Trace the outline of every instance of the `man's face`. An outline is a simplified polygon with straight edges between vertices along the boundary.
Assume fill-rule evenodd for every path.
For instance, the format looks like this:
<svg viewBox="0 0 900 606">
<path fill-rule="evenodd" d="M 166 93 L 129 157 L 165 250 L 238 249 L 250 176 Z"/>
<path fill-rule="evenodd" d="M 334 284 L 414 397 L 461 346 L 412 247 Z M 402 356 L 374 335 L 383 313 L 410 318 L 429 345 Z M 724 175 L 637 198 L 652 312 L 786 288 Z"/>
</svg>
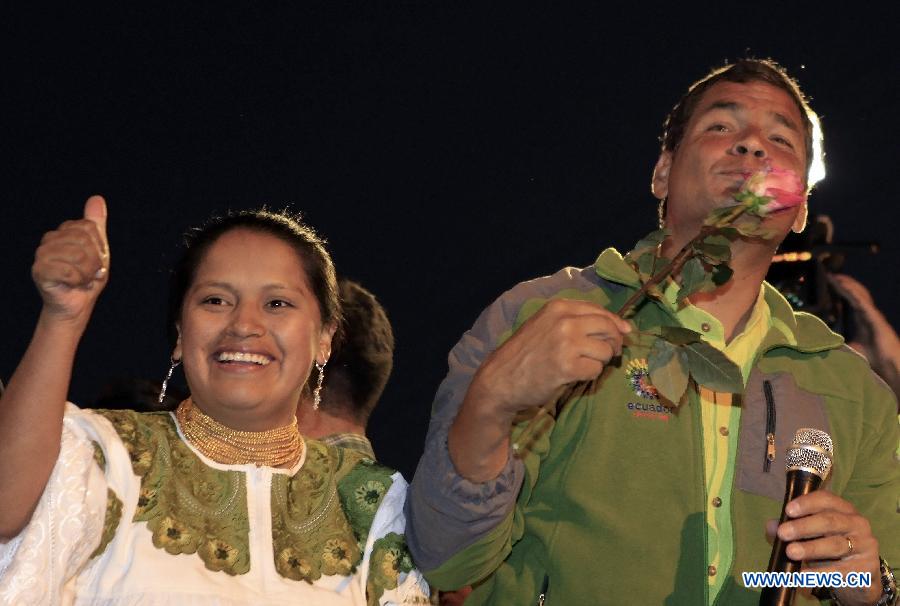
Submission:
<svg viewBox="0 0 900 606">
<path fill-rule="evenodd" d="M 784 90 L 760 81 L 741 83 L 722 81 L 713 85 L 703 94 L 686 127 L 683 139 L 675 152 L 663 152 L 654 170 L 653 191 L 658 198 L 668 197 L 666 224 L 672 229 L 695 230 L 712 209 L 734 203 L 732 196 L 742 184 L 746 174 L 758 170 L 766 165 L 791 170 L 801 176 L 805 174 L 806 158 L 802 115 L 792 97 Z M 770 218 L 773 227 L 787 229 L 790 225 L 799 223 L 802 210 L 800 206 Z"/>
</svg>

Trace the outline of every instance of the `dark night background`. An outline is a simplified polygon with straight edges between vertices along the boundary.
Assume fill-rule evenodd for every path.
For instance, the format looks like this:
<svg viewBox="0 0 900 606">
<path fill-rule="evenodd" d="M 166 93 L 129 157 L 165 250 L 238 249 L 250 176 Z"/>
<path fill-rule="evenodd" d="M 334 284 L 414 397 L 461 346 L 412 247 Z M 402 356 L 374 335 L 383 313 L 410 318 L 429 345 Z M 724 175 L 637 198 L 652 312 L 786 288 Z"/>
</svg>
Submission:
<svg viewBox="0 0 900 606">
<path fill-rule="evenodd" d="M 622 4 L 526 9 L 524 4 L 473 8 L 413 2 L 361 2 L 355 5 L 309 4 L 282 10 L 273 2 L 239 8 L 188 3 L 167 13 L 128 9 L 93 9 L 77 4 L 47 12 L 34 8 L 3 8 L 2 109 L 3 232 L 0 376 L 6 381 L 26 346 L 40 305 L 28 271 L 40 234 L 79 214 L 86 196 L 100 192 L 108 198 L 112 274 L 78 354 L 70 398 L 88 404 L 110 378 L 131 376 L 161 379 L 169 357 L 163 316 L 167 274 L 184 228 L 226 208 L 292 204 L 328 239 L 339 271 L 362 282 L 380 297 L 394 323 L 397 345 L 394 374 L 370 427 L 377 454 L 409 477 L 422 447 L 431 398 L 446 369 L 446 354 L 483 307 L 516 282 L 572 265 L 588 265 L 608 244 L 626 249 L 655 225 L 655 204 L 648 191 L 663 117 L 690 82 L 724 61 L 746 55 L 773 56 L 797 76 L 823 120 L 829 173 L 811 197 L 811 210 L 833 217 L 837 240 L 875 240 L 883 246 L 879 256 L 851 255 L 845 269 L 866 284 L 894 326 L 900 326 L 900 297 L 895 262 L 899 258 L 897 184 L 900 131 L 895 117 L 900 93 L 896 19 L 868 8 L 829 16 L 820 4 L 742 5 L 742 12 Z"/>
</svg>

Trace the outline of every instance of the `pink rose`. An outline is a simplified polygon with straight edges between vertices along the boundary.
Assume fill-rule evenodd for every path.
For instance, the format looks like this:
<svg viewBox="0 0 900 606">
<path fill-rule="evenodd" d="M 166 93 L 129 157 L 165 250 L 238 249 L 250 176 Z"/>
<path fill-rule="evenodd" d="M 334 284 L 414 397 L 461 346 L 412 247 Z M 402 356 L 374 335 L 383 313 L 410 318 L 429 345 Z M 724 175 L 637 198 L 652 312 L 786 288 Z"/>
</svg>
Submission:
<svg viewBox="0 0 900 606">
<path fill-rule="evenodd" d="M 805 199 L 803 182 L 794 171 L 771 166 L 767 166 L 758 172 L 745 175 L 746 180 L 742 189 L 748 190 L 757 196 L 764 196 L 772 199 L 760 208 L 761 214 L 766 215 L 778 211 L 788 209 L 803 203 Z"/>
</svg>

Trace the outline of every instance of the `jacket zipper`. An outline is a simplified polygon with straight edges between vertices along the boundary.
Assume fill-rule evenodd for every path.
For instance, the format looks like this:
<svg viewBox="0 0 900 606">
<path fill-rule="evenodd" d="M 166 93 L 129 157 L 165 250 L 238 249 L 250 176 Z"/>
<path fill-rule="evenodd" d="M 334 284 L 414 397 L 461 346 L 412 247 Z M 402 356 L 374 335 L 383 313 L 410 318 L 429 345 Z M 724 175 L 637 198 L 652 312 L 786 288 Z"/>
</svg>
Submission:
<svg viewBox="0 0 900 606">
<path fill-rule="evenodd" d="M 764 472 L 769 472 L 771 464 L 775 459 L 776 452 L 775 445 L 776 417 L 776 409 L 770 380 L 764 380 L 763 386 L 766 403 L 766 455 L 764 463 Z"/>
<path fill-rule="evenodd" d="M 549 575 L 545 574 L 538 597 L 537 602 L 537 606 L 544 606 L 545 604 L 549 583 Z"/>
</svg>

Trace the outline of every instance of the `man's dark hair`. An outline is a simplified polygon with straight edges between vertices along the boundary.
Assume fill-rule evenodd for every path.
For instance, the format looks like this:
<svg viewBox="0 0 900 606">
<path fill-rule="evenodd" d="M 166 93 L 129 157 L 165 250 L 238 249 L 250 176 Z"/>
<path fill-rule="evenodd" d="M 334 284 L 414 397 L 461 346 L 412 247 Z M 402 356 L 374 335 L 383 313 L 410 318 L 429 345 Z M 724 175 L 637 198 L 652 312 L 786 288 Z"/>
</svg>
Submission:
<svg viewBox="0 0 900 606">
<path fill-rule="evenodd" d="M 384 389 L 393 366 L 394 339 L 391 325 L 384 310 L 373 294 L 354 281 L 341 277 L 337 283 L 343 314 L 343 319 L 332 355 L 327 365 L 322 396 L 322 408 L 332 414 L 348 416 L 365 425 Z"/>
<path fill-rule="evenodd" d="M 713 70 L 703 78 L 693 83 L 687 91 L 669 113 L 664 123 L 664 130 L 661 137 L 662 149 L 666 151 L 675 152 L 682 140 L 685 129 L 704 92 L 716 83 L 724 81 L 737 83 L 764 82 L 787 92 L 793 99 L 803 119 L 803 125 L 806 155 L 806 175 L 807 181 L 814 158 L 820 156 L 821 146 L 821 138 L 816 136 L 814 123 L 817 119 L 799 85 L 779 64 L 770 59 L 758 59 L 746 58 Z"/>
</svg>

